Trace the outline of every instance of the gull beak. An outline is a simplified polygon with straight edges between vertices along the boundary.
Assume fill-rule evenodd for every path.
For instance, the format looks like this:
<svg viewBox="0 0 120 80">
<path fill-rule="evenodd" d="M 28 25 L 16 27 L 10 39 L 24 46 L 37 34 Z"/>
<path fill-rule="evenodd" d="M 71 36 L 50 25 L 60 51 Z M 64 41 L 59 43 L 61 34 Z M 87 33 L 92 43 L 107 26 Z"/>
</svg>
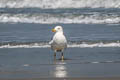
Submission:
<svg viewBox="0 0 120 80">
<path fill-rule="evenodd" d="M 54 29 L 52 29 L 52 32 L 56 32 L 56 30 Z"/>
</svg>

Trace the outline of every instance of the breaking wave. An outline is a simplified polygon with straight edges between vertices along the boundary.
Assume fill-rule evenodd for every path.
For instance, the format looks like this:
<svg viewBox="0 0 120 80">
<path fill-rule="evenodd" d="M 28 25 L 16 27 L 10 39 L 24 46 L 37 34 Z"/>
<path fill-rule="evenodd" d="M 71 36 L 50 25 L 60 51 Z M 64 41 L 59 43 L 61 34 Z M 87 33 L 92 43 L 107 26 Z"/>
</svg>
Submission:
<svg viewBox="0 0 120 80">
<path fill-rule="evenodd" d="M 118 41 L 116 42 L 68 42 L 68 48 L 76 48 L 74 47 L 79 48 L 88 48 L 101 47 L 120 47 L 120 42 Z M 37 42 L 39 43 L 34 42 L 32 43 L 2 43 L 0 44 L 0 48 L 49 48 L 50 47 L 49 42 Z"/>
<path fill-rule="evenodd" d="M 4 14 L 0 14 L 0 22 L 3 23 L 34 23 L 47 24 L 65 23 L 63 24 L 79 23 L 77 24 L 81 23 L 90 24 L 88 23 L 93 24 L 105 24 L 103 23 L 111 24 L 115 24 L 120 23 L 120 15 L 118 14 L 110 13 L 112 14 L 102 14 L 95 12 L 91 13 L 87 13 L 79 14 L 69 13 L 53 14 L 47 13 L 31 14 L 27 13 L 29 14 L 6 14 L 8 13 Z"/>
<path fill-rule="evenodd" d="M 5 7 L 10 8 L 32 8 L 30 7 L 34 8 L 33 7 L 37 8 L 48 9 L 65 8 L 87 8 L 85 7 L 94 8 L 102 8 L 100 7 L 105 8 L 120 8 L 120 0 L 0 0 L 0 8 L 7 8 Z"/>
</svg>

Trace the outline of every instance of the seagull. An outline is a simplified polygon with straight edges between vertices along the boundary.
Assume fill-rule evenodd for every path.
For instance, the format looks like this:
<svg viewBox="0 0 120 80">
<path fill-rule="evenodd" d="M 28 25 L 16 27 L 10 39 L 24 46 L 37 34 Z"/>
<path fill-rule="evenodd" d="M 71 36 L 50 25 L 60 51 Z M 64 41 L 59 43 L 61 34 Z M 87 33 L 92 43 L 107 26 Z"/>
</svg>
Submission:
<svg viewBox="0 0 120 80">
<path fill-rule="evenodd" d="M 61 59 L 64 60 L 64 56 L 63 53 L 64 51 L 67 47 L 67 41 L 65 36 L 64 35 L 62 26 L 56 26 L 53 30 L 52 28 L 52 32 L 56 32 L 55 33 L 52 39 L 49 43 L 51 46 L 51 48 L 54 52 L 54 57 L 56 57 L 56 52 L 61 52 Z"/>
</svg>

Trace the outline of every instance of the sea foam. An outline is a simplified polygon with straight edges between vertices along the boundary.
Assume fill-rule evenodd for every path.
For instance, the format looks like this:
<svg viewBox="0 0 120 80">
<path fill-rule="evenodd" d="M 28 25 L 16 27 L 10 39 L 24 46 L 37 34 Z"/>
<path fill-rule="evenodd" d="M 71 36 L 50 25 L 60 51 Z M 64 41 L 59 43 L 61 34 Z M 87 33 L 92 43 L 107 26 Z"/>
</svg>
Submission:
<svg viewBox="0 0 120 80">
<path fill-rule="evenodd" d="M 48 9 L 52 8 L 50 9 L 63 8 L 87 8 L 85 7 L 94 8 L 102 8 L 100 7 L 105 8 L 120 8 L 120 0 L 0 0 L 0 8 L 6 8 L 4 7 L 11 8 L 28 8 L 35 7 L 44 9 Z"/>
<path fill-rule="evenodd" d="M 11 14 L 5 13 L 7 14 L 1 14 L 0 17 L 0 22 L 5 23 L 33 23 L 48 24 L 53 24 L 58 23 L 69 24 L 74 23 L 81 24 L 79 23 L 90 24 L 102 24 L 106 23 L 109 24 L 113 24 L 120 23 L 120 18 L 119 14 L 101 14 L 97 13 L 85 14 L 77 14 L 69 13 L 63 14 L 65 13 L 61 14 L 53 14 L 47 13 L 41 14 L 43 13 L 35 14 Z"/>
<path fill-rule="evenodd" d="M 101 47 L 120 47 L 120 43 L 118 42 L 105 43 L 99 42 L 101 43 L 89 43 L 91 44 L 87 43 L 83 42 L 85 43 L 68 43 L 68 48 L 88 48 Z M 50 47 L 49 43 L 44 43 L 46 44 L 42 43 L 38 43 L 26 44 L 13 44 L 15 45 L 11 44 L 7 43 L 9 44 L 0 45 L 0 48 L 50 48 Z"/>
</svg>

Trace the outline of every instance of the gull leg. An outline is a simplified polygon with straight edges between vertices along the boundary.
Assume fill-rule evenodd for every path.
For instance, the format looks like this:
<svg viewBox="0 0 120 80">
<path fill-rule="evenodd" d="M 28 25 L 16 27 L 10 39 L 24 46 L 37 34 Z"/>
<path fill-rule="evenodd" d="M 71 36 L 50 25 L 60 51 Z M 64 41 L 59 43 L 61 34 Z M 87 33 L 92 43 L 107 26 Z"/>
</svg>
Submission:
<svg viewBox="0 0 120 80">
<path fill-rule="evenodd" d="M 56 59 L 56 49 L 54 52 L 54 59 Z"/>
<path fill-rule="evenodd" d="M 58 51 L 54 50 L 54 57 L 56 57 L 56 52 Z"/>
<path fill-rule="evenodd" d="M 54 52 L 54 57 L 56 57 L 56 52 Z"/>
<path fill-rule="evenodd" d="M 64 61 L 64 56 L 62 51 L 61 60 Z"/>
</svg>

